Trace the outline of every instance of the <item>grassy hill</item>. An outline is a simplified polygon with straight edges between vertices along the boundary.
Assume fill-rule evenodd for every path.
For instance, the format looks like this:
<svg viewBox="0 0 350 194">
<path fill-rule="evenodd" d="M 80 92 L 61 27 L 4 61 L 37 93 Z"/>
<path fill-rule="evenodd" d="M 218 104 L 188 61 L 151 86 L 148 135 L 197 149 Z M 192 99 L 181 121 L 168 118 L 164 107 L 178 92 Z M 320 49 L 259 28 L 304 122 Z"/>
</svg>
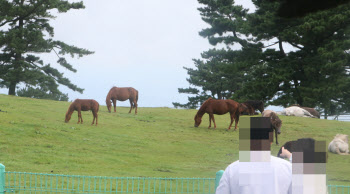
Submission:
<svg viewBox="0 0 350 194">
<path fill-rule="evenodd" d="M 229 124 L 229 115 L 215 116 L 217 123 L 217 130 L 208 129 L 208 116 L 204 115 L 202 125 L 198 128 L 193 127 L 196 110 L 181 110 L 166 108 L 138 108 L 138 115 L 128 114 L 129 107 L 117 107 L 117 113 L 108 113 L 105 106 L 100 105 L 99 126 L 91 126 L 92 118 L 91 112 L 82 112 L 84 124 L 77 124 L 77 112 L 73 114 L 70 123 L 64 123 L 65 114 L 70 103 L 45 100 L 41 100 L 0 95 L 0 109 L 8 112 L 0 112 L 0 162 L 6 166 L 6 171 L 34 172 L 58 174 L 108 176 L 123 177 L 121 176 L 166 177 L 215 177 L 215 173 L 220 169 L 224 169 L 232 162 L 238 159 L 238 131 L 225 131 Z M 312 137 L 318 140 L 326 140 L 327 144 L 332 140 L 334 135 L 338 133 L 350 134 L 350 122 L 345 122 L 293 117 L 279 116 L 283 121 L 282 132 L 279 138 L 280 146 L 287 141 L 305 137 Z M 350 156 L 342 156 L 329 153 L 327 168 L 327 174 L 328 184 L 350 185 Z M 276 155 L 280 147 L 273 144 L 271 154 Z"/>
</svg>

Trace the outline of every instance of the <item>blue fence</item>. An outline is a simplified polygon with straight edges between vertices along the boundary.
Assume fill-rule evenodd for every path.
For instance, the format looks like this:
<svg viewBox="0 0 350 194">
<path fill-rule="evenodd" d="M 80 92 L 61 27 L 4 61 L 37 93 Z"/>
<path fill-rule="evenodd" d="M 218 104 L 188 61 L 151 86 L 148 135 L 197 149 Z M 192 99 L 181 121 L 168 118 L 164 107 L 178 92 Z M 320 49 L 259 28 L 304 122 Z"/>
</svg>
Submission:
<svg viewBox="0 0 350 194">
<path fill-rule="evenodd" d="M 99 194 L 110 193 L 129 194 L 130 193 L 141 194 L 214 194 L 224 171 L 218 171 L 215 178 L 163 178 L 141 177 L 112 177 L 90 176 L 68 175 L 19 172 L 5 172 L 5 167 L 0 163 L 0 194 L 9 193 L 90 193 Z M 328 185 L 328 194 L 350 194 L 350 186 Z"/>
</svg>

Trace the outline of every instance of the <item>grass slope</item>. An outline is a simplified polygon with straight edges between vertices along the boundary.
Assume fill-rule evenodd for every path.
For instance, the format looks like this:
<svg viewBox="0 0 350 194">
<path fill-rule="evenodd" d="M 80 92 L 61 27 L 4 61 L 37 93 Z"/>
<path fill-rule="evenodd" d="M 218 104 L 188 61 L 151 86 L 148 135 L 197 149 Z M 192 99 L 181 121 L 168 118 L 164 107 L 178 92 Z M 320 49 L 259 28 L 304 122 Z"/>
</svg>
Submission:
<svg viewBox="0 0 350 194">
<path fill-rule="evenodd" d="M 41 100 L 0 95 L 0 109 L 8 112 L 0 112 L 0 162 L 6 165 L 6 171 L 34 172 L 60 174 L 129 177 L 215 177 L 215 173 L 220 169 L 224 169 L 232 162 L 238 159 L 238 131 L 225 131 L 229 124 L 229 115 L 215 116 L 218 128 L 216 130 L 208 129 L 208 116 L 204 115 L 202 125 L 198 128 L 193 128 L 196 110 L 181 110 L 166 108 L 144 108 L 140 107 L 138 115 L 128 114 L 129 107 L 117 107 L 117 113 L 108 113 L 105 106 L 100 105 L 99 126 L 91 126 L 92 118 L 91 112 L 82 112 L 84 124 L 77 124 L 77 112 L 73 113 L 70 123 L 64 123 L 64 117 L 70 103 L 45 100 Z M 318 140 L 326 140 L 328 144 L 336 133 L 350 134 L 350 122 L 345 122 L 281 116 L 283 123 L 282 132 L 279 138 L 280 146 L 287 141 L 305 137 L 312 137 Z M 328 184 L 350 185 L 350 156 L 342 156 L 329 153 L 327 168 L 327 174 Z M 276 155 L 280 147 L 273 144 L 271 154 Z"/>
</svg>

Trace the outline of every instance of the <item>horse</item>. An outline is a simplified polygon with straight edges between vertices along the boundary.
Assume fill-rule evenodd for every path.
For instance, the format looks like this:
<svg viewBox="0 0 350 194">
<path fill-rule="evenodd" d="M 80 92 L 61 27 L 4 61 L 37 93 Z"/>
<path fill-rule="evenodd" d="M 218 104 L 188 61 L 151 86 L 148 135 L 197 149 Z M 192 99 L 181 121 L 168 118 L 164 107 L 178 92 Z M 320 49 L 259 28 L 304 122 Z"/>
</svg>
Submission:
<svg viewBox="0 0 350 194">
<path fill-rule="evenodd" d="M 248 115 L 255 115 L 255 110 L 257 109 L 262 113 L 264 110 L 264 103 L 262 101 L 258 100 L 248 100 L 242 103 L 243 104 L 248 107 L 248 111 L 246 111 L 250 114 Z"/>
<path fill-rule="evenodd" d="M 78 110 L 78 125 L 81 121 L 81 124 L 83 124 L 83 120 L 81 115 L 81 111 L 87 111 L 91 110 L 93 115 L 93 119 L 92 126 L 94 123 L 96 118 L 96 126 L 98 123 L 98 118 L 99 104 L 98 102 L 92 99 L 76 99 L 69 107 L 65 117 L 65 122 L 68 123 L 71 118 L 72 113 L 76 110 L 77 112 Z"/>
<path fill-rule="evenodd" d="M 329 152 L 335 153 L 341 155 L 349 155 L 349 148 L 348 139 L 348 135 L 342 134 L 337 134 L 334 138 L 329 144 L 328 148 Z"/>
<path fill-rule="evenodd" d="M 320 118 L 320 115 L 318 111 L 317 111 L 313 108 L 307 107 L 303 107 L 298 104 L 294 104 L 289 107 L 292 107 L 294 106 L 299 107 L 307 111 L 314 116 L 318 118 Z"/>
<path fill-rule="evenodd" d="M 213 120 L 214 124 L 214 129 L 216 129 L 216 125 L 214 117 L 214 114 L 221 115 L 225 114 L 229 112 L 230 114 L 231 122 L 228 129 L 229 131 L 232 125 L 234 119 L 235 121 L 235 130 L 234 128 L 235 132 L 237 128 L 237 123 L 239 122 L 239 118 L 240 114 L 243 110 L 243 106 L 239 103 L 229 99 L 223 100 L 219 100 L 213 99 L 210 97 L 203 103 L 196 114 L 194 118 L 195 122 L 194 126 L 197 127 L 201 124 L 202 118 L 202 116 L 206 113 L 210 114 L 209 115 L 209 129 L 211 126 L 211 120 Z"/>
<path fill-rule="evenodd" d="M 271 122 L 273 130 L 275 131 L 276 145 L 279 145 L 278 141 L 277 134 L 280 134 L 281 132 L 281 130 L 282 122 L 274 111 L 270 110 L 266 110 L 262 112 L 262 117 L 269 117 L 271 118 Z"/>
<path fill-rule="evenodd" d="M 292 106 L 292 107 L 285 108 L 281 113 L 282 115 L 291 116 L 305 117 L 316 118 L 316 117 L 306 110 L 302 108 L 296 106 Z"/>
<path fill-rule="evenodd" d="M 125 101 L 129 99 L 131 107 L 129 113 L 131 113 L 131 111 L 134 107 L 135 109 L 135 114 L 137 114 L 137 107 L 138 95 L 138 91 L 135 89 L 131 87 L 112 87 L 107 95 L 106 99 L 106 103 L 108 111 L 111 112 L 111 101 L 113 102 L 114 110 L 115 113 L 116 111 L 116 106 L 117 100 L 120 101 Z"/>
</svg>

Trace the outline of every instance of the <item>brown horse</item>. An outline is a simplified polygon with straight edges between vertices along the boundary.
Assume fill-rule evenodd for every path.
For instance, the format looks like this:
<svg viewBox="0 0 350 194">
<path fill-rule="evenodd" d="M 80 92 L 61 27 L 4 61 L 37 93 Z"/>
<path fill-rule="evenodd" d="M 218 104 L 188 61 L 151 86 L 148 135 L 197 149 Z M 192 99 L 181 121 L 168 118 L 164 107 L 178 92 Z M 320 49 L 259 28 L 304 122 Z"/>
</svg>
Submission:
<svg viewBox="0 0 350 194">
<path fill-rule="evenodd" d="M 76 110 L 77 112 L 78 110 L 78 123 L 79 123 L 83 124 L 83 120 L 81 115 L 81 111 L 87 111 L 91 110 L 93 115 L 93 119 L 92 126 L 94 123 L 96 117 L 96 126 L 98 123 L 98 118 L 99 104 L 97 101 L 90 99 L 76 99 L 69 107 L 67 112 L 66 113 L 65 120 L 66 124 L 71 118 L 72 113 Z"/>
<path fill-rule="evenodd" d="M 239 118 L 240 114 L 243 110 L 243 106 L 237 102 L 233 100 L 227 99 L 229 100 L 218 100 L 210 98 L 208 98 L 202 105 L 195 116 L 194 121 L 195 119 L 195 125 L 193 126 L 197 127 L 199 126 L 202 120 L 202 116 L 206 113 L 210 114 L 209 115 L 209 121 L 210 123 L 208 128 L 212 127 L 211 126 L 211 120 L 213 120 L 214 124 L 214 130 L 216 127 L 216 122 L 215 124 L 214 114 L 222 115 L 227 113 L 230 112 L 231 122 L 228 129 L 229 131 L 232 125 L 234 119 L 235 121 L 235 131 L 237 128 L 237 123 L 239 122 Z"/>
<path fill-rule="evenodd" d="M 113 102 L 114 108 L 114 112 L 116 112 L 116 101 L 124 101 L 129 99 L 131 107 L 129 113 L 131 113 L 131 111 L 134 107 L 135 109 L 135 114 L 137 114 L 137 107 L 138 95 L 138 91 L 135 89 L 131 87 L 112 87 L 107 95 L 106 100 L 106 104 L 109 112 L 111 112 L 111 101 Z"/>
<path fill-rule="evenodd" d="M 255 115 L 255 110 L 257 109 L 262 113 L 264 110 L 264 103 L 262 101 L 258 100 L 249 100 L 241 104 L 244 104 L 246 107 L 247 105 L 248 111 L 245 112 L 249 114 L 250 115 Z"/>
<path fill-rule="evenodd" d="M 274 111 L 270 110 L 266 110 L 262 112 L 262 117 L 270 117 L 271 119 L 271 121 L 272 127 L 275 132 L 276 144 L 279 145 L 278 141 L 278 137 L 277 134 L 281 134 L 281 132 L 282 122 Z"/>
</svg>

